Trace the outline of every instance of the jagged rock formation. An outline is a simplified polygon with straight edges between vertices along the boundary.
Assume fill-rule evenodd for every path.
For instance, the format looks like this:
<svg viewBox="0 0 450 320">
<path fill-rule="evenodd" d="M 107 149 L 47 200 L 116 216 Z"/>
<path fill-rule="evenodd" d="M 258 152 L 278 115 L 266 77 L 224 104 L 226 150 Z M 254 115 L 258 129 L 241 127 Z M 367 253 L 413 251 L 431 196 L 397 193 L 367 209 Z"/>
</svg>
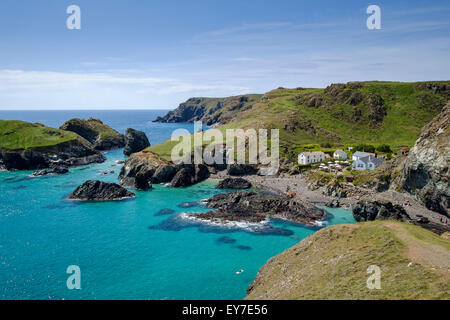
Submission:
<svg viewBox="0 0 450 320">
<path fill-rule="evenodd" d="M 170 112 L 165 117 L 158 117 L 154 122 L 188 122 L 201 121 L 207 125 L 222 124 L 227 123 L 235 117 L 237 113 L 249 109 L 252 105 L 260 100 L 261 95 L 247 95 L 243 96 L 237 96 L 225 98 L 192 98 L 181 104 L 180 104 L 178 108 Z"/>
<path fill-rule="evenodd" d="M 128 156 L 132 154 L 133 153 L 139 152 L 145 149 L 150 146 L 150 143 L 145 133 L 131 128 L 128 128 L 126 131 L 125 138 L 125 142 L 124 155 Z"/>
<path fill-rule="evenodd" d="M 450 162 L 450 103 L 447 103 L 440 114 L 424 127 L 414 147 L 411 149 L 403 167 L 402 173 L 397 184 L 405 191 L 416 196 L 428 209 L 435 211 L 450 217 L 450 172 L 449 168 Z"/>
<path fill-rule="evenodd" d="M 72 200 L 97 201 L 122 200 L 127 198 L 131 198 L 135 197 L 135 194 L 131 192 L 117 184 L 113 183 L 108 183 L 96 180 L 89 180 L 84 183 L 78 187 L 70 194 L 68 198 Z"/>
<path fill-rule="evenodd" d="M 297 223 L 312 225 L 317 221 L 322 219 L 325 215 L 324 211 L 312 205 L 300 202 L 277 195 L 244 191 L 239 191 L 235 192 L 216 195 L 207 200 L 206 204 L 208 207 L 215 208 L 215 210 L 201 214 L 190 214 L 198 219 L 225 224 L 229 222 L 261 222 L 269 218 L 276 218 L 285 219 Z"/>
<path fill-rule="evenodd" d="M 92 148 L 93 147 L 83 139 L 78 139 L 66 142 L 57 145 L 51 146 L 33 148 L 25 150 L 6 150 L 0 149 L 0 166 L 3 166 L 7 170 L 31 170 L 42 169 L 50 167 L 52 163 L 60 163 L 69 166 L 76 166 L 85 165 L 93 163 L 101 163 L 105 161 L 105 157 Z"/>
<path fill-rule="evenodd" d="M 252 184 L 248 181 L 242 178 L 227 178 L 223 180 L 222 180 L 218 183 L 217 188 L 222 189 L 247 189 L 252 187 Z"/>
<path fill-rule="evenodd" d="M 159 156 L 151 152 L 144 151 L 132 154 L 126 161 L 121 170 L 119 177 L 121 185 L 138 189 L 148 190 L 146 180 L 149 188 L 152 183 L 168 183 L 173 187 L 186 187 L 204 180 L 211 176 L 207 166 L 200 164 L 196 165 L 192 164 L 182 164 L 176 165 L 159 157 Z"/>
<path fill-rule="evenodd" d="M 384 201 L 359 201 L 353 209 L 353 215 L 356 221 L 361 222 L 365 221 L 384 220 L 396 220 L 406 222 L 411 221 L 410 217 L 402 206 L 398 205 L 394 205 L 390 202 Z"/>
<path fill-rule="evenodd" d="M 68 167 L 64 165 L 54 164 L 52 164 L 50 168 L 39 170 L 33 173 L 32 176 L 36 177 L 40 176 L 44 176 L 50 174 L 64 174 L 69 172 Z"/>
<path fill-rule="evenodd" d="M 75 118 L 68 121 L 63 124 L 60 129 L 74 132 L 87 140 L 94 145 L 95 149 L 100 150 L 107 150 L 121 148 L 125 146 L 125 140 L 124 136 L 105 124 L 101 121 L 97 119 L 90 118 L 87 120 L 79 119 Z"/>
</svg>

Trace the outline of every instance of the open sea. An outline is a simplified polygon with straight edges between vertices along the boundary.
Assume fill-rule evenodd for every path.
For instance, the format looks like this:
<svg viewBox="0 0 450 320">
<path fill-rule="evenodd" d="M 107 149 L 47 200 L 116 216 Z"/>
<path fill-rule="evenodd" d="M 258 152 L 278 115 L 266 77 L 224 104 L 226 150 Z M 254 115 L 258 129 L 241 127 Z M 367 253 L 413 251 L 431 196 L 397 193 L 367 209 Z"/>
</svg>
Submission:
<svg viewBox="0 0 450 320">
<path fill-rule="evenodd" d="M 0 299 L 244 299 L 247 288 L 263 264 L 273 256 L 294 245 L 319 229 L 273 220 L 267 230 L 257 233 L 244 229 L 221 228 L 189 222 L 179 217 L 182 212 L 207 212 L 198 202 L 219 192 L 215 187 L 217 181 L 209 180 L 187 188 L 180 189 L 157 185 L 148 192 L 135 191 L 137 198 L 119 202 L 76 202 L 65 199 L 79 185 L 91 178 L 115 183 L 121 167 L 115 161 L 124 159 L 121 149 L 106 153 L 107 162 L 70 169 L 70 174 L 29 178 L 32 171 L 0 172 Z M 122 133 L 129 127 L 145 131 L 152 145 L 169 139 L 173 130 L 183 128 L 193 132 L 193 124 L 164 124 L 150 122 L 158 116 L 166 114 L 168 110 L 128 111 L 0 111 L 0 119 L 11 119 L 42 123 L 57 128 L 70 118 L 97 118 Z M 326 209 L 329 214 L 328 224 L 354 223 L 351 211 L 343 209 Z M 66 270 L 69 265 L 78 265 L 81 271 L 81 290 L 68 290 L 66 283 L 68 276 Z M 244 272 L 236 274 L 241 268 Z"/>
</svg>

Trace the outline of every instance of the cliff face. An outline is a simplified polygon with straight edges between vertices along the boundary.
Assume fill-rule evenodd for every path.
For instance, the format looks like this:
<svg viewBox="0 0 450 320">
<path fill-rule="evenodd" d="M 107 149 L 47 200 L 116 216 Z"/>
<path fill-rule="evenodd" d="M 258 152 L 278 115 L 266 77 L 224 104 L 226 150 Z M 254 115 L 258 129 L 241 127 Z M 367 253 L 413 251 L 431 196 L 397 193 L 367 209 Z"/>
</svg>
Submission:
<svg viewBox="0 0 450 320">
<path fill-rule="evenodd" d="M 441 113 L 437 116 L 427 125 L 423 129 L 419 138 L 410 152 L 404 164 L 403 170 L 398 183 L 405 191 L 414 195 L 429 209 L 445 215 L 450 216 L 450 173 L 449 169 L 450 161 L 450 101 L 443 109 Z"/>
<path fill-rule="evenodd" d="M 69 166 L 73 166 L 86 165 L 92 163 L 100 163 L 105 161 L 105 157 L 92 147 L 93 146 L 81 136 L 76 139 L 49 146 L 42 146 L 33 148 L 13 150 L 1 149 L 0 147 L 0 168 L 3 168 L 7 170 L 31 170 L 47 168 L 52 164 L 63 164 Z"/>
<path fill-rule="evenodd" d="M 271 299 L 280 300 L 305 299 L 449 299 L 448 285 L 450 278 L 447 270 L 450 266 L 450 241 L 418 226 L 392 221 L 377 221 L 345 225 L 331 226 L 320 230 L 291 248 L 269 260 L 259 271 L 255 279 L 247 291 L 247 300 Z M 369 289 L 367 285 L 368 279 L 373 273 L 367 272 L 370 265 L 379 266 L 381 273 L 380 289 Z"/>
<path fill-rule="evenodd" d="M 180 104 L 178 108 L 170 112 L 165 117 L 159 117 L 154 121 L 167 123 L 176 122 L 188 122 L 201 121 L 207 125 L 224 124 L 234 119 L 237 113 L 250 109 L 253 104 L 259 101 L 262 95 L 244 95 L 225 98 L 192 98 L 181 104 Z"/>
<path fill-rule="evenodd" d="M 72 132 L 47 127 L 43 125 L 21 121 L 5 120 L 0 120 L 0 169 L 13 170 L 30 170 L 48 168 L 54 165 L 72 166 L 81 165 L 97 162 L 103 162 L 105 159 L 87 140 Z"/>
<path fill-rule="evenodd" d="M 61 126 L 60 129 L 77 133 L 79 135 L 87 140 L 94 145 L 95 149 L 100 150 L 107 150 L 121 148 L 125 146 L 125 139 L 124 135 L 120 134 L 115 130 L 106 125 L 102 121 L 95 119 L 91 118 L 87 120 L 79 119 L 72 119 L 68 121 Z"/>
</svg>

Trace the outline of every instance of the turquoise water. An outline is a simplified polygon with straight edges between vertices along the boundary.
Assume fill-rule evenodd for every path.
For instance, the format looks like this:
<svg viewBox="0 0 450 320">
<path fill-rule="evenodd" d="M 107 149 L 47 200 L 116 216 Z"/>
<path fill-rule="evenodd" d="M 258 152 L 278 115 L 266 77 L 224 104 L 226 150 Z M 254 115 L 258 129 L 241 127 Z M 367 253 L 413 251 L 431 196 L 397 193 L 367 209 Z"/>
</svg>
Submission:
<svg viewBox="0 0 450 320">
<path fill-rule="evenodd" d="M 175 189 L 156 184 L 149 192 L 136 192 L 136 199 L 119 202 L 85 203 L 65 200 L 69 193 L 86 180 L 93 179 L 116 182 L 120 168 L 114 161 L 123 159 L 122 150 L 115 150 L 106 154 L 107 159 L 105 163 L 70 169 L 70 173 L 65 175 L 28 178 L 31 171 L 15 172 L 0 172 L 0 299 L 241 299 L 245 297 L 247 288 L 262 265 L 270 258 L 295 244 L 317 230 L 280 221 L 273 222 L 271 228 L 262 233 L 253 233 L 242 230 L 216 228 L 190 223 L 177 217 L 182 212 L 203 212 L 207 210 L 199 205 L 186 208 L 179 207 L 181 203 L 195 202 L 209 197 L 219 192 L 215 187 L 216 181 L 209 180 L 186 189 Z M 66 270 L 69 265 L 78 265 L 81 269 L 81 290 L 69 290 L 66 286 L 67 275 Z M 354 223 L 350 210 L 330 209 L 334 216 L 329 219 L 329 224 Z M 166 140 L 171 130 L 154 132 L 157 128 L 148 132 Z M 102 175 L 102 170 L 114 170 L 114 174 Z M 172 209 L 165 212 L 158 214 L 161 209 Z M 238 269 L 244 269 L 243 273 L 236 275 Z"/>
</svg>

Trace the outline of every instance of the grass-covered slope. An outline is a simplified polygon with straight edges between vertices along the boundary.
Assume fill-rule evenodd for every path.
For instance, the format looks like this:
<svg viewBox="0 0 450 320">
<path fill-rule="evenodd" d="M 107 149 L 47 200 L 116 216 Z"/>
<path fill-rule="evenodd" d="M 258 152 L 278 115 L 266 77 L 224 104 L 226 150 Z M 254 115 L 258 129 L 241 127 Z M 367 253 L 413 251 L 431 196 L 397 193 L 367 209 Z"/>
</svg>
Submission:
<svg viewBox="0 0 450 320">
<path fill-rule="evenodd" d="M 450 299 L 450 241 L 422 228 L 405 223 L 390 221 L 377 221 L 327 227 L 317 232 L 286 251 L 273 258 L 261 268 L 255 280 L 249 288 L 247 299 L 446 299 Z M 366 283 L 369 276 L 366 269 L 371 265 L 378 265 L 381 270 L 381 289 L 368 289 Z"/>
<path fill-rule="evenodd" d="M 87 120 L 76 118 L 69 120 L 62 125 L 60 129 L 74 132 L 87 140 L 94 145 L 95 148 L 99 150 L 107 150 L 111 149 L 124 147 L 125 143 L 125 139 L 123 135 L 118 132 L 102 122 L 101 120 L 90 118 Z"/>
<path fill-rule="evenodd" d="M 32 148 L 50 146 L 77 139 L 78 135 L 72 132 L 46 127 L 40 124 L 31 123 L 22 121 L 10 120 L 0 120 L 0 149 L 7 150 L 19 150 L 24 149 L 24 150 Z"/>
<path fill-rule="evenodd" d="M 331 85 L 325 89 L 277 89 L 267 93 L 261 102 L 253 105 L 253 108 L 239 115 L 235 120 L 224 127 L 257 128 L 263 127 L 280 129 L 280 137 L 283 146 L 290 150 L 298 152 L 302 145 L 328 143 L 332 145 L 353 145 L 361 143 L 368 143 L 376 145 L 388 144 L 393 147 L 413 145 L 424 125 L 437 115 L 450 97 L 450 82 L 416 83 L 381 82 L 356 82 L 352 83 Z"/>
<path fill-rule="evenodd" d="M 334 84 L 324 89 L 307 89 L 303 88 L 289 89 L 280 88 L 267 93 L 257 102 L 250 103 L 246 108 L 228 110 L 230 121 L 220 123 L 219 129 L 224 130 L 228 128 L 268 128 L 280 129 L 281 154 L 294 161 L 297 154 L 309 146 L 320 149 L 319 145 L 328 144 L 332 146 L 353 145 L 363 143 L 376 145 L 387 144 L 393 149 L 402 146 L 412 146 L 424 125 L 440 112 L 445 104 L 450 98 L 450 81 L 411 83 L 389 82 L 354 82 L 346 84 Z M 205 111 L 211 110 L 209 106 L 202 109 L 200 101 L 197 107 L 190 104 L 190 114 L 199 114 L 198 119 L 205 120 Z M 179 108 L 165 116 L 167 121 L 182 122 L 184 118 L 178 115 L 184 108 Z M 163 145 L 151 147 L 153 151 L 167 153 L 175 143 L 166 141 Z M 211 106 L 218 104 L 217 100 L 210 100 Z"/>
</svg>

